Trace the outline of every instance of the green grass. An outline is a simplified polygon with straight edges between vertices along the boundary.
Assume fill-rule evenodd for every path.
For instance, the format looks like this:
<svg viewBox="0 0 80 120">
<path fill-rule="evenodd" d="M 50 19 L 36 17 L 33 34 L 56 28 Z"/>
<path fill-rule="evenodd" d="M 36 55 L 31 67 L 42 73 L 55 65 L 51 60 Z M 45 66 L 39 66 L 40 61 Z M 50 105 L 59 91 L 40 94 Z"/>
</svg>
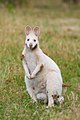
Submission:
<svg viewBox="0 0 80 120">
<path fill-rule="evenodd" d="M 63 5 L 62 7 L 60 6 L 59 5 L 53 8 L 51 7 L 42 7 L 42 6 L 38 4 L 38 5 L 29 8 L 15 8 L 9 9 L 2 6 L 0 9 L 0 120 L 79 120 L 80 118 L 80 17 L 79 13 L 80 11 L 79 6 L 67 6 Z M 63 95 L 65 99 L 65 100 L 64 104 L 60 106 L 56 106 L 53 108 L 46 109 L 46 105 L 39 103 L 33 103 L 26 90 L 25 84 L 24 81 L 24 72 L 20 58 L 20 55 L 23 49 L 25 37 L 24 30 L 25 26 L 28 25 L 28 24 L 32 26 L 38 25 L 41 29 L 41 34 L 39 39 L 42 50 L 56 62 L 59 66 L 61 70 L 63 78 L 64 83 L 68 83 L 72 85 L 71 87 L 67 88 L 63 88 Z"/>
</svg>

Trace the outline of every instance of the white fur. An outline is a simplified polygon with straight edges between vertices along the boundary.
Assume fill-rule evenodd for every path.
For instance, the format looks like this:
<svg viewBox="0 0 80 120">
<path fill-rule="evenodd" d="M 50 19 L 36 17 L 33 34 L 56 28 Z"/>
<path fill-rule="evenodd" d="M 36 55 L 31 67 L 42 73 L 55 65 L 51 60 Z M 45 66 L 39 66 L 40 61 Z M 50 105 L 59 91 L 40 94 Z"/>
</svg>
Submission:
<svg viewBox="0 0 80 120">
<path fill-rule="evenodd" d="M 34 48 L 37 43 L 38 45 L 38 38 L 32 31 L 30 34 L 26 36 L 25 45 L 26 43 L 29 49 L 31 47 L 29 46 L 31 42 L 32 44 L 32 48 Z M 30 39 L 29 40 L 29 41 L 26 40 Z M 33 41 L 36 40 L 36 42 Z"/>
<path fill-rule="evenodd" d="M 56 63 L 50 58 L 42 52 L 42 51 L 39 46 L 38 37 L 33 33 L 35 32 L 31 32 L 30 34 L 26 36 L 26 40 L 25 42 L 26 44 L 22 53 L 24 56 L 24 58 L 22 62 L 23 62 L 23 66 L 25 71 L 25 81 L 27 90 L 32 99 L 37 102 L 38 98 L 43 99 L 46 101 L 48 100 L 48 106 L 54 106 L 54 100 L 52 96 L 56 95 L 61 96 L 62 92 L 62 79 L 60 70 Z M 37 48 L 34 49 L 35 50 L 30 49 L 29 44 L 30 43 L 34 44 L 33 45 L 33 49 L 34 48 L 37 43 Z M 35 39 L 36 39 L 36 42 L 32 41 Z M 30 41 L 27 41 L 27 39 L 30 39 Z M 57 101 L 59 99 L 58 97 Z M 61 104 L 61 101 L 60 102 Z"/>
</svg>

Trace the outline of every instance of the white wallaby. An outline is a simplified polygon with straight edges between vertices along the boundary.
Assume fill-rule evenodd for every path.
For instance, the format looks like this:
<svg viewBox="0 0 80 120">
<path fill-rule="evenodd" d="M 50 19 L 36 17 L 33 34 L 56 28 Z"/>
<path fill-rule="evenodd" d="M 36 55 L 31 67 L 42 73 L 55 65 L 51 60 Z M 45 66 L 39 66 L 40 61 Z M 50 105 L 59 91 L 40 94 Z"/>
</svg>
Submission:
<svg viewBox="0 0 80 120">
<path fill-rule="evenodd" d="M 42 100 L 47 103 L 48 103 L 48 106 L 54 106 L 55 101 L 56 102 L 61 103 L 65 100 L 64 99 L 62 95 L 62 78 L 60 70 L 56 63 L 50 58 L 42 52 L 42 51 L 39 46 L 38 35 L 39 37 L 40 31 L 39 27 L 36 27 L 32 29 L 30 26 L 27 26 L 25 31 L 26 35 L 25 45 L 22 53 L 23 59 L 22 61 L 25 73 L 25 81 L 27 90 L 32 99 L 37 102 L 38 100 Z"/>
</svg>

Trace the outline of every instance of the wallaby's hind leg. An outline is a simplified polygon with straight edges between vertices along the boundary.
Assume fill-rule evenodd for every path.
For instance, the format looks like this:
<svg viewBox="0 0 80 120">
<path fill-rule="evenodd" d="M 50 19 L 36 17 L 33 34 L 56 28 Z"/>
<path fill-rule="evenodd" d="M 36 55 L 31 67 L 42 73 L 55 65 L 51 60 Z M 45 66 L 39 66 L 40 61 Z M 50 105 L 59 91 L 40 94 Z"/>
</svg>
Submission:
<svg viewBox="0 0 80 120">
<path fill-rule="evenodd" d="M 53 100 L 54 93 L 52 87 L 52 86 L 49 81 L 50 80 L 47 80 L 46 87 L 47 94 L 48 98 L 48 107 L 50 107 L 54 106 L 54 98 Z"/>
<path fill-rule="evenodd" d="M 53 97 L 55 94 L 55 92 L 53 88 L 53 83 L 52 85 L 51 80 L 47 80 L 46 84 L 46 88 L 48 99 L 48 106 L 50 107 L 54 106 L 54 101 Z"/>
<path fill-rule="evenodd" d="M 59 73 L 53 72 L 49 72 L 46 77 L 47 81 L 46 82 L 46 90 L 48 93 L 47 92 L 48 96 L 48 106 L 51 106 L 49 107 L 54 106 L 55 98 L 57 96 L 61 96 L 62 90 L 62 82 L 60 81 L 62 81 Z M 59 99 L 59 101 L 60 101 L 60 100 Z"/>
<path fill-rule="evenodd" d="M 54 108 L 54 100 L 52 96 L 54 96 L 48 93 L 48 107 L 52 107 L 53 106 Z"/>
</svg>

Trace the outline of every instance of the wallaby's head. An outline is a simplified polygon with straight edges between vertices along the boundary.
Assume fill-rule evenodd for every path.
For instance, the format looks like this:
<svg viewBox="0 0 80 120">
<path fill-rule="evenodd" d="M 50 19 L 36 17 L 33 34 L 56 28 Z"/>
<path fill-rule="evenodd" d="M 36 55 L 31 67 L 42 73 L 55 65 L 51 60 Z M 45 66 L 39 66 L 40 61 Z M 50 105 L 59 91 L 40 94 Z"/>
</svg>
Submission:
<svg viewBox="0 0 80 120">
<path fill-rule="evenodd" d="M 35 48 L 36 48 L 39 43 L 38 42 L 38 37 L 40 33 L 40 31 L 39 27 L 34 27 L 33 29 L 29 26 L 27 26 L 25 30 L 26 38 L 25 43 L 27 46 L 29 48 L 33 50 Z"/>
</svg>

